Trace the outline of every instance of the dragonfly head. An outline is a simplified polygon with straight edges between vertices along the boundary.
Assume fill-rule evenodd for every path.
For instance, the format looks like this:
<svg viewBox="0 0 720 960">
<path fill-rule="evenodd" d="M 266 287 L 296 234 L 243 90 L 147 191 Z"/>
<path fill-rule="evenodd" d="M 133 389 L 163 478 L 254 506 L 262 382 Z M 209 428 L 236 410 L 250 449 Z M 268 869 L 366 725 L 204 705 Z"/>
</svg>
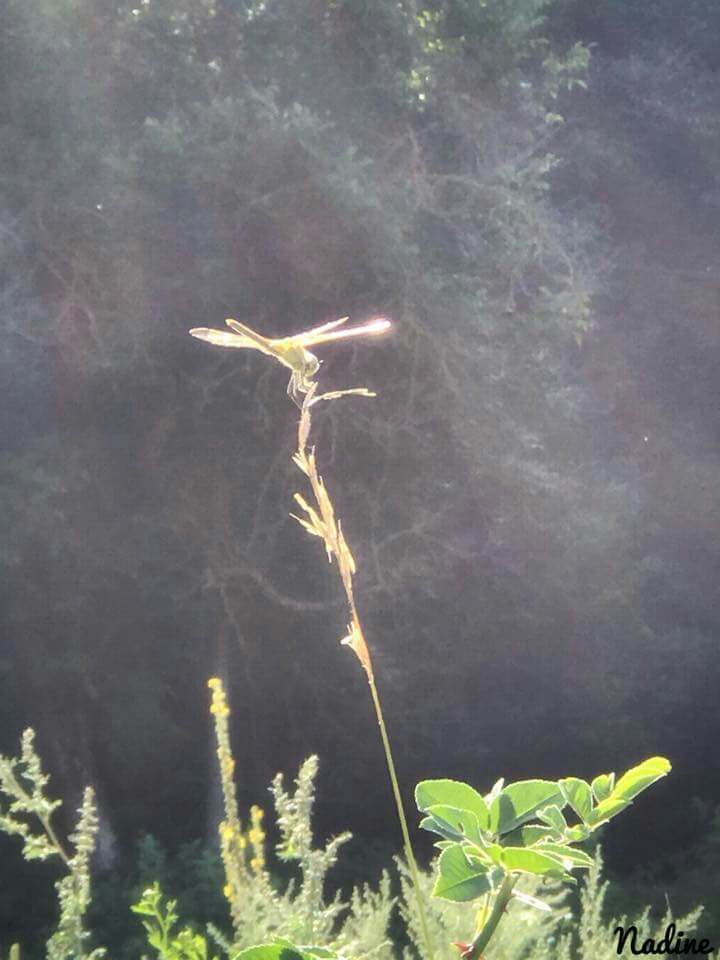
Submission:
<svg viewBox="0 0 720 960">
<path fill-rule="evenodd" d="M 308 352 L 305 365 L 305 375 L 309 377 L 315 376 L 319 370 L 321 362 L 315 355 Z"/>
</svg>

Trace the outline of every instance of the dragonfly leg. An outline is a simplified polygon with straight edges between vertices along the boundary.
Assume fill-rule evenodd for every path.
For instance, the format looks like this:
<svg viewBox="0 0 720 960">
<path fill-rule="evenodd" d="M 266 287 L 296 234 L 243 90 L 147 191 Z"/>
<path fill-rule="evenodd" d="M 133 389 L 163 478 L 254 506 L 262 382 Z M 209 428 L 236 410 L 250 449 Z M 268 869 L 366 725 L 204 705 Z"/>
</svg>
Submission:
<svg viewBox="0 0 720 960">
<path fill-rule="evenodd" d="M 291 398 L 298 408 L 302 410 L 303 406 L 302 390 L 297 373 L 293 372 L 288 383 L 287 392 L 288 396 Z"/>
</svg>

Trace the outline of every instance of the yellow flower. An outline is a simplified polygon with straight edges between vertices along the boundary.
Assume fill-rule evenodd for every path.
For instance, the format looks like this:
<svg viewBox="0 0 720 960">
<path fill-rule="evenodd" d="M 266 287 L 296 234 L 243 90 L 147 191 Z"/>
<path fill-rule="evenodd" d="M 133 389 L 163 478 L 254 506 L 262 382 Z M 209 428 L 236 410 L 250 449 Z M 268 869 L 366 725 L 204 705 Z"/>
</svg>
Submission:
<svg viewBox="0 0 720 960">
<path fill-rule="evenodd" d="M 228 900 L 232 900 L 233 894 L 233 890 L 231 884 L 227 883 L 224 887 L 223 890 L 224 895 Z"/>
<path fill-rule="evenodd" d="M 220 679 L 216 677 L 212 677 L 207 681 L 207 685 L 211 690 L 215 690 L 222 687 L 222 684 Z"/>
</svg>

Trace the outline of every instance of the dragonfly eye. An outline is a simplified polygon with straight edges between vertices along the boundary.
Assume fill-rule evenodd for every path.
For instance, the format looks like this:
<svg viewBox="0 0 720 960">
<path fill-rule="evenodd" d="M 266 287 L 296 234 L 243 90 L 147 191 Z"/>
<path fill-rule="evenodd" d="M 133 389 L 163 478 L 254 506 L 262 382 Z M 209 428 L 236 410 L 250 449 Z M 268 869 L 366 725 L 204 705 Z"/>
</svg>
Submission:
<svg viewBox="0 0 720 960">
<path fill-rule="evenodd" d="M 314 376 L 318 372 L 321 362 L 318 358 L 311 354 L 311 358 L 307 364 L 307 372 L 309 376 Z"/>
</svg>

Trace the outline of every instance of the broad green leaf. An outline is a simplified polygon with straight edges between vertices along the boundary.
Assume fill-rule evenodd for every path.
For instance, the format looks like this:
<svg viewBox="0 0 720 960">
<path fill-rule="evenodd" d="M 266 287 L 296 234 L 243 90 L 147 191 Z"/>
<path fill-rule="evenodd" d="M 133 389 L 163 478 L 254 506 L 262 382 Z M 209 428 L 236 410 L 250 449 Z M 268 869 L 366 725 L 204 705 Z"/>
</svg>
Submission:
<svg viewBox="0 0 720 960">
<path fill-rule="evenodd" d="M 626 772 L 616 783 L 610 797 L 618 797 L 630 801 L 640 793 L 659 779 L 668 774 L 671 769 L 671 763 L 664 757 L 653 757 Z"/>
<path fill-rule="evenodd" d="M 564 804 L 564 798 L 556 782 L 542 780 L 529 780 L 508 784 L 493 801 L 490 811 L 490 828 L 493 833 L 503 834 L 509 832 L 534 817 L 539 809 L 551 805 Z"/>
<path fill-rule="evenodd" d="M 561 860 L 565 869 L 572 869 L 573 867 L 584 868 L 589 868 L 593 866 L 594 861 L 586 852 L 561 844 L 550 843 L 543 843 L 538 849 L 538 851 L 554 856 Z"/>
<path fill-rule="evenodd" d="M 514 848 L 502 848 L 502 864 L 508 871 L 515 871 L 538 875 L 558 876 L 563 873 L 563 868 L 560 862 L 553 856 L 541 853 L 536 849 Z"/>
<path fill-rule="evenodd" d="M 422 819 L 419 824 L 420 828 L 436 834 L 445 839 L 455 842 L 459 839 L 457 832 L 444 826 L 432 816 L 427 816 Z"/>
<path fill-rule="evenodd" d="M 438 862 L 438 875 L 433 892 L 433 896 L 457 902 L 471 901 L 491 891 L 497 879 L 497 871 L 491 869 L 474 859 L 471 864 L 459 844 L 454 844 L 443 851 Z M 265 960 L 265 958 L 257 958 L 257 960 Z"/>
<path fill-rule="evenodd" d="M 463 782 L 447 779 L 442 780 L 428 780 L 418 783 L 415 790 L 415 798 L 418 809 L 422 812 L 427 812 L 430 807 L 440 805 L 471 811 L 477 818 L 479 827 L 484 830 L 488 829 L 489 813 L 484 798 L 473 788 Z"/>
<path fill-rule="evenodd" d="M 603 774 L 598 776 L 592 781 L 591 788 L 597 803 L 601 802 L 609 797 L 613 790 L 615 779 L 614 773 L 609 774 Z"/>
<path fill-rule="evenodd" d="M 295 946 L 288 941 L 280 941 L 249 947 L 234 955 L 233 960 L 313 960 L 314 955 L 311 951 Z"/>
<path fill-rule="evenodd" d="M 502 841 L 503 846 L 530 847 L 542 841 L 561 838 L 561 833 L 552 827 L 530 824 L 518 828 L 503 836 Z"/>
<path fill-rule="evenodd" d="M 579 778 L 575 778 L 571 777 L 560 780 L 558 784 L 564 796 L 568 803 L 582 821 L 586 822 L 592 810 L 592 793 L 590 785 L 585 781 Z"/>
<path fill-rule="evenodd" d="M 537 815 L 538 819 L 552 827 L 559 832 L 564 832 L 567 826 L 566 820 L 559 807 L 554 804 L 537 811 Z"/>
<path fill-rule="evenodd" d="M 636 796 L 670 771 L 671 767 L 669 761 L 661 757 L 653 757 L 628 771 L 617 781 L 610 796 L 595 807 L 588 822 L 594 828 L 610 819 L 630 805 Z"/>
<path fill-rule="evenodd" d="M 461 839 L 465 837 L 480 846 L 485 846 L 485 841 L 481 834 L 477 817 L 471 810 L 442 805 L 432 805 L 426 811 L 438 825 L 442 829 L 452 832 L 454 839 Z"/>
<path fill-rule="evenodd" d="M 632 801 L 611 796 L 594 808 L 587 824 L 594 829 L 607 821 L 631 805 Z"/>
<path fill-rule="evenodd" d="M 499 866 L 502 862 L 502 855 L 503 847 L 499 844 L 488 844 L 485 848 L 484 852 L 493 862 Z"/>
</svg>

